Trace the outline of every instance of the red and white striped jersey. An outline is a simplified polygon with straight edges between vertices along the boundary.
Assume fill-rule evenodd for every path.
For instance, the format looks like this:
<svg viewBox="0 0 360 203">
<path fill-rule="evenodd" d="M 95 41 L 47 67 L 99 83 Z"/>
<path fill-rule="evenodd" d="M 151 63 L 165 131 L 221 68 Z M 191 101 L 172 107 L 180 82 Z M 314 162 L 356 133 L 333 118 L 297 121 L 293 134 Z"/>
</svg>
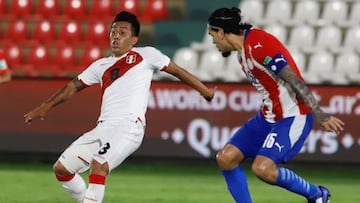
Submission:
<svg viewBox="0 0 360 203">
<path fill-rule="evenodd" d="M 162 70 L 169 65 L 170 61 L 169 57 L 163 54 L 158 50 L 153 47 L 137 47 L 132 49 L 127 53 L 120 57 L 115 57 L 113 56 L 101 58 L 93 63 L 78 76 L 78 79 L 85 85 L 90 86 L 96 84 L 100 84 L 102 93 L 102 97 L 101 110 L 99 120 L 116 120 L 126 118 L 132 119 L 135 121 L 139 117 L 145 124 L 145 115 L 147 108 L 148 101 L 150 93 L 150 87 L 153 74 L 155 71 Z"/>
<path fill-rule="evenodd" d="M 241 65 L 243 70 L 252 84 L 262 96 L 263 103 L 261 111 L 263 115 L 268 122 L 275 122 L 287 117 L 310 113 L 309 109 L 306 105 L 295 93 L 288 83 L 287 83 L 276 75 L 288 64 L 298 76 L 303 80 L 301 74 L 289 52 L 281 42 L 274 36 L 262 30 L 255 28 L 253 28 L 246 31 L 244 38 L 243 48 L 239 55 Z"/>
</svg>

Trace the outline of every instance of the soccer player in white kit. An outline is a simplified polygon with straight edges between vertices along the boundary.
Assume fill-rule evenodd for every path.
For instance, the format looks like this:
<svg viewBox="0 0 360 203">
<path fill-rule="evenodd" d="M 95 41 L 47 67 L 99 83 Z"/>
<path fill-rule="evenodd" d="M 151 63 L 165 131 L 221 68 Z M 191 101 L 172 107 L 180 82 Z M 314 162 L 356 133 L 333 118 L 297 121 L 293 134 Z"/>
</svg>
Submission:
<svg viewBox="0 0 360 203">
<path fill-rule="evenodd" d="M 139 147 L 143 139 L 146 122 L 145 116 L 150 90 L 151 80 L 154 72 L 159 70 L 164 71 L 175 76 L 199 92 L 207 101 L 211 101 L 217 88 L 208 88 L 193 75 L 171 61 L 169 57 L 163 54 L 154 47 L 134 47 L 138 41 L 140 26 L 137 17 L 131 13 L 124 11 L 116 15 L 111 25 L 110 36 L 110 41 L 112 56 L 102 58 L 94 62 L 74 79 L 35 109 L 24 115 L 26 123 L 30 124 L 33 119 L 44 119 L 50 109 L 72 97 L 76 93 L 94 84 L 100 84 L 102 97 L 101 110 L 97 126 L 74 141 L 61 155 L 54 165 L 54 170 L 56 177 L 69 194 L 80 203 L 102 203 L 105 191 L 105 180 L 110 171 L 118 166 Z M 88 187 L 79 173 L 90 169 Z"/>
</svg>

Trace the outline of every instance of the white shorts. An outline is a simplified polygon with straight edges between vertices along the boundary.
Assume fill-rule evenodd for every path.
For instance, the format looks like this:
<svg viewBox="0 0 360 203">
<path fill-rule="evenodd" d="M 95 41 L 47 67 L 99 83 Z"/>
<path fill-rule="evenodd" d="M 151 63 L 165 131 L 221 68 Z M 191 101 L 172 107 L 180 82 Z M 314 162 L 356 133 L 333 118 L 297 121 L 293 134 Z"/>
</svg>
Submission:
<svg viewBox="0 0 360 203">
<path fill-rule="evenodd" d="M 124 120 L 106 121 L 99 122 L 95 128 L 84 134 L 72 143 L 62 154 L 58 159 L 70 173 L 80 173 L 89 169 L 92 160 L 95 160 L 102 164 L 106 162 L 108 163 L 110 171 L 118 166 L 129 156 L 138 149 L 142 142 L 144 135 L 144 129 L 145 127 L 141 120 L 132 120 L 122 119 Z"/>
</svg>

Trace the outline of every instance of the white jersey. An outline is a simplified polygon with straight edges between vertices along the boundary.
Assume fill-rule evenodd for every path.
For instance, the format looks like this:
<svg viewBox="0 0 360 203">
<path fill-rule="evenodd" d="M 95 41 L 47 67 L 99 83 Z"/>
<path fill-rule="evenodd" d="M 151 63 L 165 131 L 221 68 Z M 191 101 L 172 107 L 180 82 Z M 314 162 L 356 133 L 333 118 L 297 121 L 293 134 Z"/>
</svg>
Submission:
<svg viewBox="0 0 360 203">
<path fill-rule="evenodd" d="M 99 120 L 117 120 L 125 118 L 134 119 L 132 120 L 140 119 L 145 126 L 145 117 L 150 91 L 150 87 L 153 74 L 155 71 L 162 70 L 170 64 L 170 58 L 162 53 L 154 47 L 137 47 L 132 49 L 127 53 L 120 57 L 113 57 L 113 56 L 101 58 L 93 63 L 77 77 L 84 84 L 88 86 L 96 84 L 100 84 L 102 93 L 102 97 L 101 110 Z"/>
</svg>

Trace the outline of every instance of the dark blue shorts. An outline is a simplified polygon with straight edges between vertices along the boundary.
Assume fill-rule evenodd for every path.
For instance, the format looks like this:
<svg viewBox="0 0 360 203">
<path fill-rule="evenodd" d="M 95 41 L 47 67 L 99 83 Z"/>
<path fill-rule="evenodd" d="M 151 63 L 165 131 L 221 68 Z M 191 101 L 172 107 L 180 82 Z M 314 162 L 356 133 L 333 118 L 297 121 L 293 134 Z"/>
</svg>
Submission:
<svg viewBox="0 0 360 203">
<path fill-rule="evenodd" d="M 285 163 L 295 156 L 301 149 L 312 128 L 314 119 L 312 114 L 302 115 L 286 118 L 274 123 L 268 123 L 259 112 L 252 118 L 239 128 L 231 138 L 228 143 L 235 146 L 243 153 L 245 158 L 255 158 L 258 154 L 272 159 L 276 163 Z"/>
</svg>

